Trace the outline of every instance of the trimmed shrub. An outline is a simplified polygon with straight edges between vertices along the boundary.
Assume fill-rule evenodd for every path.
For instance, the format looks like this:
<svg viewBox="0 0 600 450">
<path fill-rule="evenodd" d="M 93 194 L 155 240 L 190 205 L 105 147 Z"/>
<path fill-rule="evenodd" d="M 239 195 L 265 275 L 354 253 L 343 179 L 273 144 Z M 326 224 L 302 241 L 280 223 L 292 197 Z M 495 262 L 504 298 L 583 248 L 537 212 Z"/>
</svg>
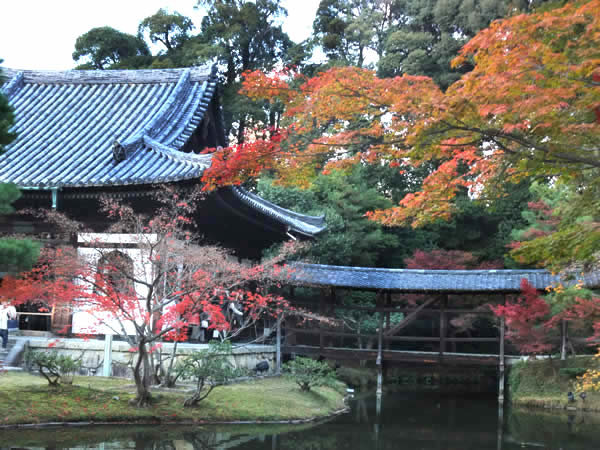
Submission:
<svg viewBox="0 0 600 450">
<path fill-rule="evenodd" d="M 194 407 L 208 396 L 215 387 L 228 383 L 232 379 L 242 375 L 242 371 L 234 368 L 230 361 L 232 353 L 232 347 L 230 342 L 211 341 L 207 349 L 193 352 L 178 363 L 175 370 L 176 376 L 185 379 L 192 379 L 195 383 L 195 389 L 192 395 L 184 401 L 184 407 Z"/>
<path fill-rule="evenodd" d="M 28 349 L 25 354 L 25 360 L 27 367 L 38 371 L 48 382 L 50 386 L 58 386 L 61 382 L 64 384 L 72 384 L 74 374 L 80 369 L 81 365 L 80 359 L 76 359 L 68 355 L 63 355 L 54 350 L 37 352 Z"/>
<path fill-rule="evenodd" d="M 336 380 L 333 370 L 325 363 L 309 358 L 301 357 L 297 357 L 293 360 L 283 365 L 283 369 L 284 375 L 295 381 L 299 386 L 301 391 L 308 392 L 313 387 L 326 385 L 330 386 L 334 384 Z"/>
</svg>

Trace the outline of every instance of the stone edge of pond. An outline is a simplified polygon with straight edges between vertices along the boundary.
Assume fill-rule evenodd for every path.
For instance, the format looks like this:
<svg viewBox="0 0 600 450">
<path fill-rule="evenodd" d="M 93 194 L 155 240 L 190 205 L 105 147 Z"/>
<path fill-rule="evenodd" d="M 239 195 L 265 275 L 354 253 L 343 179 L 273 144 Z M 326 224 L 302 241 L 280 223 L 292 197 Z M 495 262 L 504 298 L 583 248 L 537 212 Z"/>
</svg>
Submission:
<svg viewBox="0 0 600 450">
<path fill-rule="evenodd" d="M 157 421 L 134 421 L 95 422 L 91 421 L 71 422 L 54 422 L 4 425 L 0 425 L 0 430 L 5 429 L 17 429 L 21 428 L 26 429 L 61 427 L 107 426 L 116 425 L 131 425 L 133 426 L 154 425 L 158 424 L 163 425 L 178 425 L 182 426 L 189 425 L 287 425 L 298 425 L 322 421 L 326 421 L 332 418 L 347 412 L 350 410 L 349 406 L 344 407 L 324 416 L 319 416 L 303 419 L 293 419 L 285 420 L 263 421 L 259 420 L 221 421 L 199 420 L 193 421 L 189 420 L 183 421 L 165 421 L 161 420 Z M 348 397 L 344 397 L 345 404 Z"/>
<path fill-rule="evenodd" d="M 539 410 L 552 411 L 582 412 L 591 413 L 600 413 L 600 409 L 597 407 L 585 407 L 570 406 L 558 403 L 560 400 L 548 399 L 544 399 L 546 400 L 514 401 L 509 402 L 510 407 Z"/>
</svg>

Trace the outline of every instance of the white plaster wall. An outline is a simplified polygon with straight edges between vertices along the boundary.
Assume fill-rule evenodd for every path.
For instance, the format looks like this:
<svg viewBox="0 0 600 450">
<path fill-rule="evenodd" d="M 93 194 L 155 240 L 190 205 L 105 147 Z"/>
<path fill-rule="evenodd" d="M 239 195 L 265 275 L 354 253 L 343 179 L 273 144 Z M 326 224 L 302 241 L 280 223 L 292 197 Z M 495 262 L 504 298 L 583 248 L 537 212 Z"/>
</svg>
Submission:
<svg viewBox="0 0 600 450">
<path fill-rule="evenodd" d="M 152 266 L 149 262 L 147 250 L 141 248 L 119 247 L 121 245 L 152 243 L 156 242 L 158 236 L 151 234 L 144 235 L 136 234 L 83 233 L 79 233 L 77 242 L 88 244 L 100 243 L 105 244 L 114 244 L 116 247 L 98 249 L 90 247 L 78 247 L 78 255 L 88 261 L 91 267 L 97 266 L 98 260 L 105 254 L 112 251 L 118 251 L 128 256 L 133 261 L 135 276 L 148 282 L 152 279 Z M 134 324 L 130 322 L 125 322 L 121 325 L 111 314 L 100 315 L 95 312 L 93 316 L 84 305 L 74 308 L 72 320 L 72 332 L 76 334 L 117 334 L 112 330 L 117 330 L 120 335 L 123 324 L 127 333 L 131 335 L 135 334 Z M 148 290 L 147 286 L 136 282 L 134 286 L 139 298 L 144 298 Z M 89 289 L 93 289 L 90 284 Z"/>
</svg>

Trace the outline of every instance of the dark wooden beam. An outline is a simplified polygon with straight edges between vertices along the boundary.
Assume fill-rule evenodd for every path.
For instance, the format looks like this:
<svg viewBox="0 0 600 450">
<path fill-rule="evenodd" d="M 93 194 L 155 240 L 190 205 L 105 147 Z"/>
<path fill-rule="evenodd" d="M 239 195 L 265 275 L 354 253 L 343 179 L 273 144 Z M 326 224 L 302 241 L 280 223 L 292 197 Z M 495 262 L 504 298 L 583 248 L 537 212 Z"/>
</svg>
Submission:
<svg viewBox="0 0 600 450">
<path fill-rule="evenodd" d="M 286 330 L 299 334 L 320 335 L 339 337 L 357 338 L 359 337 L 357 333 L 339 331 L 321 330 L 318 328 L 302 328 L 286 327 Z M 383 340 L 384 342 L 388 341 L 392 342 L 396 341 L 401 342 L 439 342 L 439 337 L 407 336 L 385 336 L 384 332 Z M 448 342 L 475 343 L 494 342 L 499 342 L 499 337 L 448 337 L 444 340 Z M 361 338 L 372 339 L 378 339 L 378 334 L 368 334 L 370 335 L 361 334 Z"/>
<path fill-rule="evenodd" d="M 342 305 L 341 304 L 334 307 L 337 309 L 353 310 L 362 311 L 369 313 L 381 312 L 390 313 L 413 313 L 418 308 L 400 307 L 366 307 Z M 445 311 L 448 314 L 465 314 L 488 315 L 494 315 L 493 311 L 489 310 L 479 311 L 480 310 L 470 309 L 446 308 Z M 419 311 L 421 315 L 436 315 L 440 313 L 440 308 L 425 308 Z M 316 306 L 316 302 L 294 302 L 294 305 L 299 306 Z"/>
<path fill-rule="evenodd" d="M 438 300 L 437 298 L 433 298 L 424 302 L 423 304 L 416 308 L 407 316 L 400 322 L 385 332 L 385 336 L 392 336 L 396 334 L 403 329 L 415 321 L 421 311 L 431 304 Z"/>
<path fill-rule="evenodd" d="M 282 352 L 286 354 L 309 355 L 315 356 L 320 355 L 328 359 L 337 360 L 351 360 L 358 361 L 365 360 L 376 361 L 378 351 L 375 349 L 345 349 L 326 347 L 322 350 L 318 347 L 314 346 L 282 346 Z M 440 364 L 439 354 L 429 354 L 425 353 L 397 351 L 393 350 L 389 351 L 382 351 L 382 357 L 386 362 L 391 361 L 431 365 Z M 493 367 L 497 366 L 498 360 L 498 356 L 481 356 L 477 355 L 473 356 L 455 355 L 447 353 L 445 356 L 445 363 L 449 364 L 479 366 L 484 365 Z"/>
</svg>

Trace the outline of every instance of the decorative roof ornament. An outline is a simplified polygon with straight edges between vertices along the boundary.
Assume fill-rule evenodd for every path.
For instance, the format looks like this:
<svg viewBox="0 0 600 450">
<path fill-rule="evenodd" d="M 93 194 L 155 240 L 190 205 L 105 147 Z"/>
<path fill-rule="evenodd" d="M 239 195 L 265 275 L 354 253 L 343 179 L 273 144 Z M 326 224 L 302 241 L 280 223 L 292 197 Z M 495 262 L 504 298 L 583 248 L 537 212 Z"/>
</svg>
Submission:
<svg viewBox="0 0 600 450">
<path fill-rule="evenodd" d="M 126 153 L 125 149 L 120 143 L 118 140 L 114 140 L 112 148 L 113 158 L 116 163 L 123 162 L 126 158 Z"/>
</svg>

